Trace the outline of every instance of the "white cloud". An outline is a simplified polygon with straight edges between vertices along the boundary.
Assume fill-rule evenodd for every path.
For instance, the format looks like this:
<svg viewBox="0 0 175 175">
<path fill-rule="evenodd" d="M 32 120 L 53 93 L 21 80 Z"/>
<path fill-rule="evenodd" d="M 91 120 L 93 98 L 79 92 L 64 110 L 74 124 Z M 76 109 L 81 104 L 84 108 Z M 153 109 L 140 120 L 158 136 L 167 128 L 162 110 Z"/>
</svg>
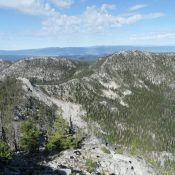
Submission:
<svg viewBox="0 0 175 175">
<path fill-rule="evenodd" d="M 81 24 L 81 19 L 77 18 L 79 17 L 73 16 L 62 15 L 58 13 L 53 16 L 42 22 L 43 28 L 44 31 L 51 34 L 56 34 L 69 33 L 73 32 L 78 31 L 79 28 Z"/>
<path fill-rule="evenodd" d="M 139 41 L 145 41 L 158 40 L 167 39 L 165 40 L 170 39 L 175 39 L 175 32 L 163 32 L 159 33 L 151 33 L 140 35 L 134 35 L 130 37 L 130 40 Z"/>
<path fill-rule="evenodd" d="M 87 8 L 83 13 L 78 16 L 71 16 L 59 14 L 56 14 L 56 15 L 49 18 L 43 22 L 43 28 L 46 32 L 58 34 L 61 33 L 81 32 L 95 32 L 103 30 L 107 28 L 113 27 L 116 26 L 120 26 L 120 18 L 113 16 L 109 14 L 105 11 L 100 8 L 98 9 L 94 6 L 90 7 L 87 7 Z"/>
<path fill-rule="evenodd" d="M 76 16 L 63 14 L 59 12 L 52 8 L 48 2 L 52 2 L 61 8 L 65 8 L 71 6 L 74 0 L 7 0 L 0 0 L 0 8 L 12 8 L 27 14 L 32 15 L 39 15 L 46 16 L 42 22 L 42 32 L 47 33 L 52 35 L 54 34 L 56 35 L 64 33 L 81 32 L 89 32 L 93 33 L 95 32 L 104 31 L 108 29 L 114 28 L 138 22 L 138 21 L 158 18 L 164 15 L 163 13 L 140 14 L 128 14 L 127 16 L 119 15 L 112 15 L 109 11 L 116 8 L 114 4 L 103 4 L 98 8 L 95 6 L 87 7 L 85 11 L 80 14 Z M 135 10 L 141 8 L 146 5 L 136 5 L 134 9 L 132 6 L 132 10 Z"/>
<path fill-rule="evenodd" d="M 90 31 L 97 31 L 101 30 L 115 26 L 120 26 L 120 19 L 118 17 L 114 16 L 113 16 L 107 12 L 100 9 L 98 9 L 94 6 L 90 7 L 87 7 L 86 11 L 80 16 L 83 25 L 85 29 L 88 29 Z"/>
<path fill-rule="evenodd" d="M 3 8 L 12 8 L 27 14 L 34 15 L 45 15 L 47 16 L 53 13 L 54 13 L 55 9 L 51 8 L 49 4 L 44 2 L 45 1 L 39 0 L 0 0 L 0 7 Z"/>
<path fill-rule="evenodd" d="M 116 6 L 115 4 L 102 4 L 101 9 L 102 11 L 106 12 L 108 10 L 113 10 L 117 7 Z"/>
<path fill-rule="evenodd" d="M 130 8 L 129 7 L 129 11 L 134 11 L 147 7 L 147 5 L 145 4 L 137 4 L 135 5 Z"/>
<path fill-rule="evenodd" d="M 124 23 L 125 24 L 131 24 L 137 22 L 141 20 L 147 20 L 154 19 L 164 16 L 164 13 L 158 12 L 160 13 L 156 13 L 144 14 L 145 15 L 140 14 L 132 15 L 128 17 L 124 18 L 123 17 Z"/>
<path fill-rule="evenodd" d="M 52 0 L 50 1 L 59 7 L 62 8 L 68 8 L 75 3 L 74 2 L 73 0 Z"/>
<path fill-rule="evenodd" d="M 148 20 L 158 18 L 165 15 L 163 13 L 159 13 L 141 14 L 132 14 L 127 16 L 113 15 L 108 12 L 108 11 L 104 10 L 104 5 L 102 5 L 99 9 L 95 6 L 87 7 L 85 11 L 81 14 L 77 16 L 73 16 L 63 15 L 58 13 L 55 15 L 49 18 L 43 22 L 43 27 L 44 31 L 57 34 L 67 32 L 94 32 L 103 31 L 107 29 L 119 27 L 125 25 L 132 24 L 142 20 Z"/>
</svg>

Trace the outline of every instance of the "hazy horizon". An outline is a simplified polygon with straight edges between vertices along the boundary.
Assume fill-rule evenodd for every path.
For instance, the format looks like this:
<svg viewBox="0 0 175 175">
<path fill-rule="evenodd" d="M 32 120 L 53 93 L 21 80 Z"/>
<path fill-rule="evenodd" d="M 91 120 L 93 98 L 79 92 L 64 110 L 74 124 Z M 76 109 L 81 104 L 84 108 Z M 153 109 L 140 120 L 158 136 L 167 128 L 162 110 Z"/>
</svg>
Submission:
<svg viewBox="0 0 175 175">
<path fill-rule="evenodd" d="M 54 49 L 59 48 L 59 49 L 70 48 L 92 48 L 107 47 L 136 47 L 151 48 L 167 47 L 175 47 L 175 45 L 90 45 L 88 46 L 68 46 L 62 47 L 58 46 L 40 47 L 33 48 L 31 47 L 32 48 L 16 49 L 1 49 L 0 47 L 0 51 L 18 51 L 29 50 L 33 50 L 48 49 L 52 49 L 56 48 Z"/>
</svg>

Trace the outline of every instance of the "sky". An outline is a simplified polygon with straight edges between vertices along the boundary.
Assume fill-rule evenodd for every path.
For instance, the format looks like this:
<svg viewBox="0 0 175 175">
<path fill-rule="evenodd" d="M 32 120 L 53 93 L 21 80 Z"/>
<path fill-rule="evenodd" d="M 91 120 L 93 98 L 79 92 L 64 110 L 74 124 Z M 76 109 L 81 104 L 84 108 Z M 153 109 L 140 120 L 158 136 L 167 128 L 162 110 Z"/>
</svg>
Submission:
<svg viewBox="0 0 175 175">
<path fill-rule="evenodd" d="M 83 47 L 88 46 L 121 45 L 175 45 L 175 0 L 0 0 L 0 50 L 14 50 L 40 48 L 51 47 Z"/>
</svg>

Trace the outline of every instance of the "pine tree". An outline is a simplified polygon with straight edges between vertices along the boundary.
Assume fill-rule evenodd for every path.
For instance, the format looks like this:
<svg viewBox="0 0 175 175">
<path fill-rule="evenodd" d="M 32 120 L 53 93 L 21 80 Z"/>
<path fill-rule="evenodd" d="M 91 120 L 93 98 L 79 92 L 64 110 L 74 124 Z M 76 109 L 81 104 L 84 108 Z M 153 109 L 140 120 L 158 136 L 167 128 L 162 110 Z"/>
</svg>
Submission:
<svg viewBox="0 0 175 175">
<path fill-rule="evenodd" d="M 34 123 L 30 120 L 27 121 L 23 123 L 22 122 L 21 129 L 22 134 L 21 141 L 21 146 L 25 151 L 34 152 L 39 150 L 39 140 L 40 134 L 39 130 Z"/>
<path fill-rule="evenodd" d="M 9 159 L 10 157 L 11 159 L 11 153 L 9 148 L 7 144 L 1 140 L 0 141 L 0 157 Z"/>
</svg>

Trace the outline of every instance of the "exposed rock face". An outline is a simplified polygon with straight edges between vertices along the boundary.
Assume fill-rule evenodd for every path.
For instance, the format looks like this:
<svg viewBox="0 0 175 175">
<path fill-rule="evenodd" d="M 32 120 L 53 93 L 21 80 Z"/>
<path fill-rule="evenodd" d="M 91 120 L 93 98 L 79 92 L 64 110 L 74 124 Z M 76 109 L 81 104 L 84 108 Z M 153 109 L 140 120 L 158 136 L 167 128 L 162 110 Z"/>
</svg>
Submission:
<svg viewBox="0 0 175 175">
<path fill-rule="evenodd" d="M 19 78 L 23 83 L 23 87 L 27 94 L 27 95 L 32 96 L 36 98 L 41 101 L 50 106 L 54 104 L 60 109 L 63 117 L 68 123 L 70 119 L 71 116 L 73 124 L 73 125 L 77 127 L 78 128 L 82 129 L 85 131 L 87 130 L 87 126 L 86 122 L 84 122 L 81 118 L 85 113 L 85 112 L 81 107 L 81 105 L 75 104 L 70 102 L 66 102 L 61 100 L 59 100 L 53 97 L 50 97 L 45 94 L 39 89 L 35 87 L 33 87 L 28 79 L 24 78 Z M 28 89 L 31 89 L 31 91 L 28 91 Z M 58 113 L 60 113 L 60 110 L 58 110 Z"/>
</svg>

